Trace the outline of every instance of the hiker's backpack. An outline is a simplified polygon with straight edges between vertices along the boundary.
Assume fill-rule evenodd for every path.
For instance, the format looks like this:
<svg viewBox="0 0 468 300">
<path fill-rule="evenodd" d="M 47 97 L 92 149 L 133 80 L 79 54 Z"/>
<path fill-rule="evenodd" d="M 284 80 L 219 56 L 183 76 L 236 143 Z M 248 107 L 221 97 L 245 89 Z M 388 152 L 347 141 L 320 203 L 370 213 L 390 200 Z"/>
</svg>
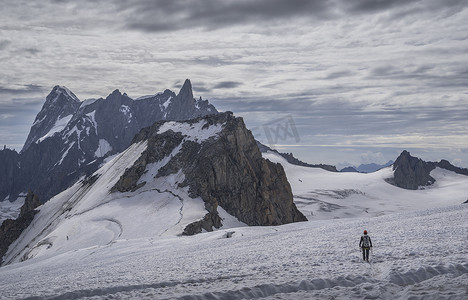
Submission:
<svg viewBox="0 0 468 300">
<path fill-rule="evenodd" d="M 362 247 L 367 248 L 371 247 L 370 246 L 370 237 L 367 235 L 363 235 L 362 238 Z"/>
</svg>

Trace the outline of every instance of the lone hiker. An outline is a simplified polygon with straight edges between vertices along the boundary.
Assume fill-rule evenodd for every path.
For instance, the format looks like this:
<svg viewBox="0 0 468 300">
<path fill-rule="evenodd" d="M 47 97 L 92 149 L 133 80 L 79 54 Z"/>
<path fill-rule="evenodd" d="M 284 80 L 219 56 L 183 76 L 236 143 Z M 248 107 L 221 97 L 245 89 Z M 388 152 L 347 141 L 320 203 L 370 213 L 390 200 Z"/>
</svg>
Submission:
<svg viewBox="0 0 468 300">
<path fill-rule="evenodd" d="M 370 236 L 367 235 L 367 230 L 364 230 L 364 235 L 362 236 L 361 237 L 359 245 L 362 249 L 363 255 L 363 260 L 367 261 L 368 263 L 369 259 L 369 251 L 372 246 L 372 242 Z"/>
</svg>

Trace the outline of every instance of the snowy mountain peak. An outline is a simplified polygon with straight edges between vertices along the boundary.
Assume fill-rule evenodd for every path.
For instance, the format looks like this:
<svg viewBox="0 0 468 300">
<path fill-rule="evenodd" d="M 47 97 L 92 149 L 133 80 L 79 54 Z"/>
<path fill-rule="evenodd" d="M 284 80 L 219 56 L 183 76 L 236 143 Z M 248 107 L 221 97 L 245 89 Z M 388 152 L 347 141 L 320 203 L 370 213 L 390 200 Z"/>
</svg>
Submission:
<svg viewBox="0 0 468 300">
<path fill-rule="evenodd" d="M 57 106 L 63 108 L 70 105 L 76 106 L 80 101 L 76 95 L 64 86 L 55 85 L 47 97 L 42 109 L 43 110 L 50 109 L 51 106 Z"/>
<path fill-rule="evenodd" d="M 59 95 L 64 95 L 66 99 L 70 99 L 70 100 L 79 102 L 80 101 L 77 96 L 66 87 L 64 86 L 56 85 L 52 90 L 47 98 L 49 101 L 49 99 L 53 101 L 55 99 L 57 99 L 61 96 Z"/>
<path fill-rule="evenodd" d="M 81 104 L 80 100 L 67 87 L 56 85 L 46 98 L 46 100 L 41 110 L 36 117 L 24 146 L 21 152 L 23 152 L 30 147 L 31 144 L 35 143 L 48 136 L 51 136 L 57 132 L 61 131 L 77 110 Z"/>
</svg>

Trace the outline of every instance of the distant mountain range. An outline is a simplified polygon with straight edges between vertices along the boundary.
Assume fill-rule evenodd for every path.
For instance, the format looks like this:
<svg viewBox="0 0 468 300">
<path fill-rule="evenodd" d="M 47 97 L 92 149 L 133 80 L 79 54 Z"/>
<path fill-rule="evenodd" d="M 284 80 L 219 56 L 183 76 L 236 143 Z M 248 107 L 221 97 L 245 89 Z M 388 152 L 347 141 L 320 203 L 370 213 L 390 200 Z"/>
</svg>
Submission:
<svg viewBox="0 0 468 300">
<path fill-rule="evenodd" d="M 340 172 L 354 172 L 367 173 L 371 173 L 379 170 L 386 167 L 391 166 L 394 162 L 393 160 L 389 160 L 387 163 L 383 164 L 369 163 L 371 164 L 362 164 L 357 167 L 353 166 L 346 167 L 340 170 Z"/>
<path fill-rule="evenodd" d="M 13 201 L 20 195 L 26 195 L 29 189 L 43 202 L 70 186 L 80 178 L 93 173 L 102 163 L 106 157 L 119 153 L 128 147 L 136 133 L 160 120 L 185 120 L 216 113 L 217 109 L 206 100 L 194 99 L 191 82 L 187 79 L 178 94 L 169 90 L 150 96 L 142 97 L 135 100 L 116 90 L 104 99 L 91 99 L 81 102 L 72 91 L 62 86 L 55 86 L 47 97 L 41 110 L 36 117 L 21 153 L 7 149 L 0 151 L 0 201 L 6 199 Z"/>
</svg>

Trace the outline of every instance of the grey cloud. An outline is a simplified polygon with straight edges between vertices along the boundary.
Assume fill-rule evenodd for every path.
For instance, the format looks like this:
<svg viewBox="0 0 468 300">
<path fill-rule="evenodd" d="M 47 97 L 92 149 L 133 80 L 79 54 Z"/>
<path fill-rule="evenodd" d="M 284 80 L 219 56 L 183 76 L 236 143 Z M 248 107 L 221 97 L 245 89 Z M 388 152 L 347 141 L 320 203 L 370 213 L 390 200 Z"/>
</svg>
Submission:
<svg viewBox="0 0 468 300">
<path fill-rule="evenodd" d="M 328 2 L 316 0 L 312 1 L 308 0 L 292 0 L 288 1 L 278 0 L 263 0 L 255 1 L 237 0 L 225 1 L 209 0 L 197 3 L 178 0 L 170 0 L 154 1 L 144 0 L 130 3 L 125 1 L 121 2 L 120 8 L 127 13 L 127 28 L 152 32 L 186 29 L 195 27 L 207 29 L 217 29 L 217 28 L 249 23 L 253 23 L 257 24 L 263 21 L 269 21 L 282 20 L 293 17 L 306 17 L 310 19 L 324 19 L 329 17 L 332 13 L 332 8 Z M 135 19 L 135 15 L 140 16 Z"/>
<path fill-rule="evenodd" d="M 24 48 L 23 51 L 29 54 L 34 55 L 35 55 L 41 52 L 39 49 L 33 48 Z"/>
<path fill-rule="evenodd" d="M 376 76 L 378 77 L 387 76 L 391 76 L 404 73 L 403 72 L 403 71 L 393 66 L 389 65 L 382 65 L 384 66 L 379 66 L 372 69 L 370 75 L 374 77 Z"/>
<path fill-rule="evenodd" d="M 127 29 L 148 32 L 160 32 L 199 28 L 207 30 L 213 30 L 238 25 L 254 25 L 262 29 L 267 29 L 269 25 L 287 22 L 298 19 L 306 20 L 310 23 L 337 18 L 363 14 L 370 14 L 382 12 L 389 12 L 390 18 L 402 17 L 408 14 L 416 14 L 428 12 L 442 13 L 448 11 L 456 13 L 466 6 L 466 0 L 450 0 L 446 1 L 432 0 L 359 0 L 353 1 L 339 0 L 333 1 L 311 0 L 259 0 L 255 1 L 243 0 L 226 0 L 222 1 L 214 0 L 195 1 L 173 0 L 98 1 L 84 0 L 79 2 L 68 0 L 49 0 L 37 5 L 29 4 L 22 6 L 20 18 L 29 20 L 26 26 L 31 28 L 36 25 L 51 28 L 64 28 L 69 27 L 90 29 L 100 27 L 117 29 L 122 27 Z M 9 4 L 3 5 L 8 13 L 9 6 L 15 6 L 19 5 L 13 1 Z M 68 14 L 76 18 L 67 18 Z M 54 6 L 52 11 L 49 6 Z"/>
<path fill-rule="evenodd" d="M 433 70 L 436 67 L 433 65 L 423 65 L 418 67 L 414 70 L 415 75 L 416 74 L 425 74 L 429 71 Z"/>
<path fill-rule="evenodd" d="M 11 43 L 11 41 L 7 40 L 1 40 L 0 43 L 0 50 L 3 50 L 7 48 Z"/>
<path fill-rule="evenodd" d="M 454 130 L 460 130 L 468 126 L 468 121 L 465 117 L 468 113 L 468 108 L 446 105 L 442 106 L 416 105 L 411 107 L 387 105 L 377 109 L 370 107 L 364 103 L 358 103 L 330 98 L 326 101 L 313 101 L 313 96 L 299 95 L 279 95 L 268 99 L 262 98 L 251 98 L 213 99 L 213 103 L 222 110 L 229 110 L 244 117 L 251 127 L 257 127 L 267 124 L 269 120 L 278 119 L 287 114 L 293 117 L 296 126 L 302 135 L 328 134 L 347 135 L 395 135 L 414 134 L 425 135 L 429 133 L 436 135 L 445 135 L 447 131 L 455 134 Z"/>
<path fill-rule="evenodd" d="M 331 79 L 335 79 L 343 77 L 348 77 L 354 75 L 354 73 L 348 70 L 343 70 L 345 71 L 341 71 L 333 72 L 324 77 L 324 79 L 331 80 Z"/>
<path fill-rule="evenodd" d="M 206 93 L 211 91 L 212 90 L 203 86 L 194 86 L 193 89 L 194 92 L 199 93 Z"/>
<path fill-rule="evenodd" d="M 0 94 L 19 95 L 24 94 L 41 93 L 45 90 L 42 86 L 31 84 L 27 84 L 29 85 L 24 85 L 20 88 L 16 88 L 0 86 Z"/>
<path fill-rule="evenodd" d="M 39 107 L 45 102 L 45 97 L 24 97 L 20 98 L 14 98 L 13 97 L 12 102 L 15 107 L 27 106 L 31 106 L 31 107 L 35 105 Z M 36 113 L 40 111 L 38 110 L 37 110 Z"/>
<path fill-rule="evenodd" d="M 391 80 L 397 80 L 403 82 L 398 86 L 402 86 L 411 80 L 425 86 L 429 89 L 440 88 L 459 87 L 463 88 L 468 86 L 468 65 L 462 65 L 456 66 L 450 66 L 452 71 L 445 74 L 439 73 L 434 65 L 422 65 L 411 68 L 407 66 L 405 67 L 398 67 L 390 65 L 386 65 L 378 66 L 370 70 L 367 79 L 371 79 L 377 77 L 380 79 Z"/>
<path fill-rule="evenodd" d="M 466 6 L 466 0 L 449 0 L 445 1 L 435 0 L 384 0 L 386 1 L 378 0 L 359 0 L 355 1 L 341 1 L 348 12 L 353 13 L 373 13 L 383 11 L 387 11 L 394 8 L 393 17 L 402 17 L 407 15 L 428 12 L 439 12 L 448 10 L 454 13 L 458 11 Z"/>
<path fill-rule="evenodd" d="M 211 90 L 212 89 L 206 86 L 208 85 L 204 82 L 195 81 L 197 82 L 192 82 L 192 88 L 194 92 L 194 97 L 203 96 L 203 94 L 205 94 L 209 93 Z"/>
<path fill-rule="evenodd" d="M 135 2 L 121 1 L 117 8 L 120 12 L 124 12 L 125 18 L 125 27 L 129 29 L 150 32 L 170 31 L 183 29 L 200 28 L 210 30 L 237 25 L 254 24 L 258 26 L 266 22 L 272 24 L 294 18 L 306 19 L 310 22 L 363 14 L 370 14 L 382 12 L 389 12 L 389 19 L 401 18 L 405 16 L 429 12 L 441 13 L 448 11 L 455 13 L 466 6 L 466 0 L 451 0 L 447 1 L 431 0 L 363 0 L 351 1 L 339 0 L 335 1 L 305 0 L 260 0 L 256 1 L 238 0 L 228 0 L 224 1 L 208 0 L 201 2 L 190 2 L 179 0 L 163 0 L 157 1 L 141 0 Z"/>
<path fill-rule="evenodd" d="M 213 87 L 215 89 L 228 89 L 235 88 L 243 84 L 241 82 L 229 81 L 222 81 L 224 82 L 220 82 Z"/>
<path fill-rule="evenodd" d="M 220 56 L 208 56 L 198 57 L 189 61 L 199 64 L 211 66 L 228 65 L 234 64 L 238 59 L 242 58 L 242 56 L 240 55 L 231 55 L 229 56 L 224 55 Z"/>
<path fill-rule="evenodd" d="M 383 1 L 379 0 L 360 0 L 358 1 L 350 1 L 351 5 L 349 8 L 349 11 L 354 12 L 373 12 L 385 10 L 395 7 L 399 7 L 411 4 L 415 2 L 419 2 L 419 0 L 387 0 Z"/>
<path fill-rule="evenodd" d="M 24 142 L 36 115 L 40 110 L 45 100 L 43 97 L 16 97 L 9 100 L 1 91 L 15 92 L 19 95 L 23 94 L 15 89 L 8 89 L 2 88 L 0 91 L 0 136 L 2 145 L 11 145 L 19 150 Z M 32 86 L 28 88 L 33 91 L 38 88 L 37 86 Z"/>
<path fill-rule="evenodd" d="M 44 102 L 44 98 L 16 98 L 10 101 L 13 103 L 10 105 L 2 104 L 0 107 L 0 131 L 10 132 L 10 134 L 15 136 L 13 143 L 19 143 L 23 142 L 36 115 L 40 110 L 41 107 Z M 6 140 L 1 142 L 6 143 Z"/>
</svg>

